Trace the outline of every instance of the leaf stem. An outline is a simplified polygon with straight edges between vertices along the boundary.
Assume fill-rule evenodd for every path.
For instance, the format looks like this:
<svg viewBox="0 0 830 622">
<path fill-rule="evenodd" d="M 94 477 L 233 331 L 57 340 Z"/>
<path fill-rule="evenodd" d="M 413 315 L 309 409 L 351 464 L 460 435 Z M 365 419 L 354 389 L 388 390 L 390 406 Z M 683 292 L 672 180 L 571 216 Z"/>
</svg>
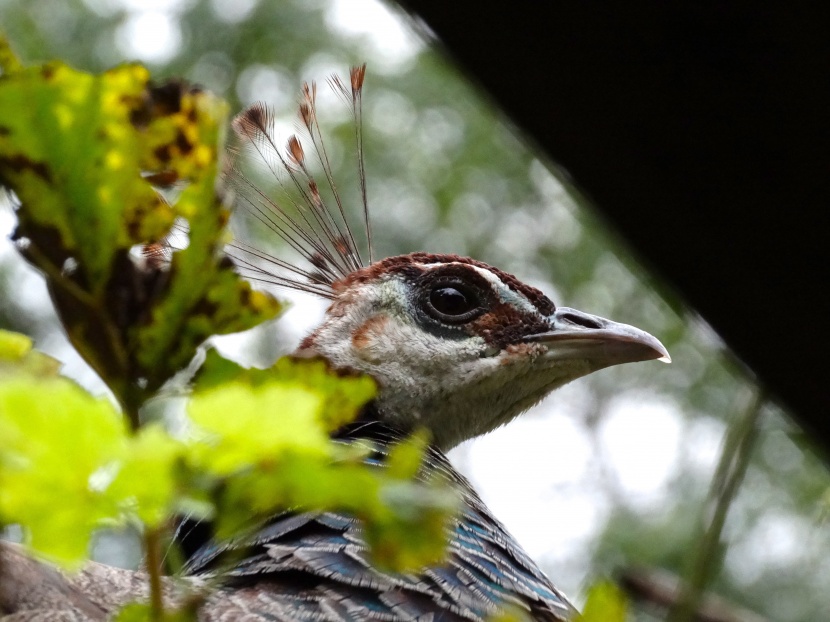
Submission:
<svg viewBox="0 0 830 622">
<path fill-rule="evenodd" d="M 149 577 L 150 595 L 150 619 L 154 622 L 161 622 L 164 617 L 164 605 L 163 600 L 162 577 L 161 533 L 159 529 L 158 528 L 147 529 L 144 535 L 144 545 L 146 557 L 147 572 Z"/>
</svg>

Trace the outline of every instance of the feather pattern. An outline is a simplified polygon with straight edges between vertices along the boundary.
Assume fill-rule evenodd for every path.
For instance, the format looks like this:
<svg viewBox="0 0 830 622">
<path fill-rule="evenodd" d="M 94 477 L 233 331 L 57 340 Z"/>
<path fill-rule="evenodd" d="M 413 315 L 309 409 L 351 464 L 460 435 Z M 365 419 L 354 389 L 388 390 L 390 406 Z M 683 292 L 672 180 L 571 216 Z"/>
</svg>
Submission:
<svg viewBox="0 0 830 622">
<path fill-rule="evenodd" d="M 394 574 L 374 569 L 358 518 L 331 512 L 283 513 L 273 518 L 267 525 L 249 537 L 229 542 L 207 541 L 192 554 L 187 565 L 187 573 L 204 576 L 219 572 L 226 557 L 236 560 L 229 571 L 223 571 L 223 578 L 238 600 L 244 592 L 252 597 L 246 604 L 248 611 L 265 619 L 285 619 L 333 622 L 352 620 L 376 620 L 380 621 L 429 620 L 483 622 L 507 605 L 523 611 L 535 620 L 564 621 L 576 611 L 489 511 L 464 477 L 452 467 L 445 455 L 433 447 L 420 475 L 425 478 L 437 474 L 450 482 L 461 494 L 463 508 L 452 529 L 447 563 L 415 574 Z M 343 443 L 368 438 L 375 444 L 375 453 L 367 458 L 367 464 L 378 465 L 398 435 L 378 423 L 362 424 L 341 434 Z"/>
</svg>

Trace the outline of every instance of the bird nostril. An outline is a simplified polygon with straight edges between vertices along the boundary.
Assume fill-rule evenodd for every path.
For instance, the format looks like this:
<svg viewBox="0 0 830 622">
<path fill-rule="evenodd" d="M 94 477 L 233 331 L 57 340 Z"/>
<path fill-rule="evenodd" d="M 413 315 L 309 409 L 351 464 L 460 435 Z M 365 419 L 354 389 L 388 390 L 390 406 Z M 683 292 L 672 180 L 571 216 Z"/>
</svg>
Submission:
<svg viewBox="0 0 830 622">
<path fill-rule="evenodd" d="M 571 313 L 564 313 L 560 317 L 564 320 L 573 324 L 591 329 L 598 329 L 602 328 L 601 324 L 593 318 Z"/>
</svg>

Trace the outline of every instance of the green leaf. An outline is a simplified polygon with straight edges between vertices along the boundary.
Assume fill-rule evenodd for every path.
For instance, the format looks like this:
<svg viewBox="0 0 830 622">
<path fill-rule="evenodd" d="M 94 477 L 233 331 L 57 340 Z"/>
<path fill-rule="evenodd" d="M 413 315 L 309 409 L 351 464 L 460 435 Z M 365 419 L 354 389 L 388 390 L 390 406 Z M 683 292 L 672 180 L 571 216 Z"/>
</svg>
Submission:
<svg viewBox="0 0 830 622">
<path fill-rule="evenodd" d="M 229 211 L 217 201 L 215 189 L 227 107 L 220 99 L 179 82 L 152 87 L 145 67 L 125 64 L 98 75 L 87 74 L 57 62 L 22 69 L 6 47 L 0 46 L 0 60 L 6 60 L 9 71 L 0 77 L 0 182 L 10 187 L 20 200 L 16 237 L 28 239 L 22 254 L 45 274 L 60 317 L 74 346 L 111 388 L 137 427 L 137 407 L 192 358 L 197 348 L 208 336 L 245 330 L 279 313 L 280 305 L 239 278 L 222 250 Z M 163 241 L 177 218 L 187 220 L 189 243 L 184 250 L 165 249 Z M 130 252 L 136 244 L 149 244 L 172 260 L 136 260 Z M 178 184 L 182 189 L 177 199 L 170 204 L 151 183 Z"/>
<path fill-rule="evenodd" d="M 45 377 L 56 376 L 61 366 L 59 362 L 46 354 L 32 349 L 32 342 L 30 338 L 24 335 L 0 329 L 0 377 L 16 374 L 26 374 L 33 377 Z"/>
<path fill-rule="evenodd" d="M 0 329 L 0 361 L 19 361 L 25 357 L 32 349 L 32 340 L 28 337 L 24 335 Z"/>
<path fill-rule="evenodd" d="M 161 162 L 156 165 L 176 163 L 181 165 L 180 175 L 191 174 L 191 184 L 183 191 L 174 205 L 177 214 L 187 219 L 189 224 L 189 243 L 187 248 L 173 254 L 170 268 L 166 278 L 167 286 L 152 311 L 150 323 L 138 327 L 134 334 L 139 362 L 152 386 L 157 386 L 189 362 L 198 346 L 209 336 L 246 330 L 277 315 L 282 307 L 268 294 L 251 289 L 250 284 L 238 277 L 232 263 L 220 252 L 226 240 L 225 228 L 229 215 L 216 196 L 217 146 L 221 140 L 226 106 L 203 92 L 187 92 L 180 99 L 181 112 L 175 115 L 175 131 L 159 131 L 157 140 L 161 146 L 150 149 L 153 154 L 166 150 L 175 155 L 178 136 L 186 135 L 193 145 L 193 153 L 202 153 L 201 158 L 174 157 L 170 162 Z M 157 123 L 165 130 L 165 118 Z"/>
<path fill-rule="evenodd" d="M 161 384 L 190 361 L 198 346 L 210 335 L 244 330 L 278 313 L 280 305 L 239 278 L 222 250 L 228 213 L 216 198 L 215 188 L 226 106 L 208 94 L 175 82 L 153 88 L 143 67 L 130 64 L 93 76 L 59 63 L 22 69 L 0 44 L 0 58 L 7 72 L 0 77 L 0 178 L 20 199 L 18 238 L 26 237 L 25 256 L 45 273 L 53 299 L 72 343 L 111 388 L 137 430 L 139 407 Z M 410 570 L 442 557 L 447 521 L 456 504 L 444 485 L 414 482 L 426 444 L 420 437 L 393 450 L 388 470 L 360 463 L 359 452 L 332 441 L 328 434 L 351 421 L 376 392 L 375 382 L 366 377 L 331 370 L 324 360 L 281 360 L 271 370 L 239 370 L 225 364 L 210 365 L 188 407 L 196 435 L 185 442 L 172 439 L 160 427 L 148 427 L 130 438 L 109 402 L 96 400 L 65 379 L 36 378 L 26 369 L 31 343 L 5 335 L 1 346 L 15 371 L 0 387 L 0 517 L 24 524 L 33 545 L 56 559 L 75 564 L 84 556 L 91 528 L 128 510 L 151 527 L 160 525 L 183 498 L 194 504 L 215 500 L 221 529 L 251 527 L 251 518 L 290 508 L 348 511 L 363 519 L 381 565 Z M 177 218 L 187 222 L 187 248 L 166 250 L 160 242 Z M 133 258 L 132 246 L 146 243 L 169 254 L 169 263 L 152 256 L 144 261 Z M 168 204 L 151 182 L 180 183 L 179 198 Z"/>
<path fill-rule="evenodd" d="M 382 480 L 378 498 L 374 505 L 368 506 L 374 510 L 365 517 L 365 532 L 367 540 L 371 547 L 373 560 L 380 567 L 400 572 L 416 571 L 427 565 L 435 565 L 443 562 L 446 554 L 446 539 L 452 517 L 458 511 L 458 497 L 446 482 L 436 482 L 431 485 L 406 482 Z M 360 511 L 354 510 L 358 515 L 365 516 Z"/>
<path fill-rule="evenodd" d="M 12 50 L 7 40 L 4 35 L 0 34 L 0 72 L 5 73 L 13 73 L 20 70 L 21 65 L 19 60 Z"/>
<path fill-rule="evenodd" d="M 131 115 L 140 108 L 149 77 L 147 70 L 137 65 L 125 65 L 96 76 L 79 72 L 59 62 L 27 68 L 3 76 L 0 84 L 0 176 L 14 189 L 25 208 L 20 215 L 21 227 L 38 238 L 51 237 L 58 249 L 51 249 L 42 243 L 36 251 L 64 258 L 75 257 L 91 294 L 101 295 L 112 271 L 115 252 L 144 240 L 161 238 L 172 223 L 174 214 L 141 175 L 139 134 L 132 127 Z"/>
<path fill-rule="evenodd" d="M 138 434 L 130 438 L 117 475 L 108 491 L 108 495 L 126 510 L 130 510 L 134 514 L 150 528 L 156 527 L 172 515 L 179 488 L 178 478 L 179 464 L 186 449 L 182 443 L 170 437 L 166 431 L 158 424 L 152 424 L 141 429 Z"/>
<path fill-rule="evenodd" d="M 256 465 L 267 467 L 287 451 L 309 453 L 328 459 L 329 439 L 319 424 L 321 399 L 311 391 L 299 386 L 287 386 L 277 382 L 251 387 L 240 381 L 197 393 L 188 406 L 190 418 L 206 436 L 201 443 L 192 447 L 191 458 L 202 468 L 217 475 L 226 475 L 241 469 Z"/>
<path fill-rule="evenodd" d="M 285 357 L 276 362 L 273 370 L 283 382 L 293 382 L 305 387 L 321 396 L 324 401 L 321 411 L 321 421 L 326 431 L 333 432 L 354 419 L 361 408 L 377 394 L 377 383 L 369 376 L 341 370 L 336 370 L 323 358 L 301 359 Z"/>
<path fill-rule="evenodd" d="M 110 402 L 93 398 L 67 379 L 33 377 L 20 371 L 0 382 L 0 521 L 22 523 L 35 550 L 66 565 L 78 564 L 84 558 L 91 529 L 130 513 L 152 528 L 161 525 L 184 503 L 199 504 L 202 514 L 216 516 L 219 536 L 229 537 L 255 525 L 255 520 L 286 509 L 348 511 L 365 521 L 367 535 L 378 564 L 396 570 L 413 570 L 444 557 L 446 524 L 456 507 L 455 495 L 435 482 L 415 482 L 427 443 L 421 434 L 391 449 L 387 469 L 362 464 L 361 459 L 370 448 L 356 448 L 331 441 L 327 427 L 333 420 L 348 421 L 374 391 L 374 383 L 354 376 L 334 373 L 321 361 L 285 360 L 267 372 L 242 370 L 214 362 L 237 379 L 197 390 L 187 407 L 195 429 L 187 441 L 174 440 L 158 425 L 149 425 L 130 437 Z M 24 339 L 3 337 L 17 356 L 31 345 Z M 13 364 L 20 370 L 34 353 L 30 351 Z M 55 503 L 54 499 L 72 499 L 73 503 Z"/>
<path fill-rule="evenodd" d="M 579 622 L 625 622 L 627 605 L 626 598 L 620 589 L 613 583 L 609 581 L 602 581 L 594 584 L 589 590 L 587 600 L 582 615 L 578 618 Z"/>
<path fill-rule="evenodd" d="M 117 510 L 105 492 L 107 475 L 102 467 L 116 460 L 123 452 L 126 435 L 122 419 L 107 399 L 94 398 L 70 381 L 60 378 L 40 380 L 20 375 L 0 381 L 0 517 L 4 523 L 21 523 L 26 527 L 31 547 L 52 560 L 67 565 L 77 565 L 85 558 L 91 530 L 104 519 L 117 515 Z"/>
<path fill-rule="evenodd" d="M 279 382 L 287 386 L 304 387 L 319 397 L 323 402 L 319 411 L 321 423 L 327 432 L 335 431 L 356 417 L 360 409 L 377 394 L 377 384 L 371 377 L 335 369 L 323 358 L 304 359 L 291 357 L 282 357 L 269 369 L 245 369 L 221 357 L 215 350 L 210 350 L 200 370 L 196 383 L 197 389 L 206 389 L 233 380 L 237 380 L 255 386 L 267 383 Z"/>
<path fill-rule="evenodd" d="M 149 604 L 141 603 L 130 603 L 122 608 L 115 617 L 113 622 L 152 622 L 152 611 Z"/>
<path fill-rule="evenodd" d="M 405 479 L 415 478 L 419 471 L 429 444 L 429 433 L 425 430 L 420 430 L 405 440 L 398 443 L 391 449 L 387 458 L 388 473 L 391 477 Z"/>
<path fill-rule="evenodd" d="M 429 485 L 391 478 L 383 469 L 362 464 L 334 463 L 315 456 L 287 453 L 256 471 L 238 473 L 224 482 L 218 509 L 217 535 L 221 538 L 232 537 L 253 526 L 253 517 L 265 519 L 276 511 L 289 508 L 302 511 L 344 511 L 359 517 L 364 523 L 364 533 L 370 545 L 373 560 L 380 567 L 401 572 L 414 571 L 426 565 L 442 562 L 446 553 L 446 535 L 450 519 L 458 509 L 458 497 L 445 485 Z"/>
<path fill-rule="evenodd" d="M 375 394 L 375 383 L 369 378 L 333 371 L 324 360 L 283 358 L 268 370 L 245 370 L 211 352 L 197 379 L 196 392 L 189 409 L 193 420 L 201 428 L 211 431 L 202 444 L 189 450 L 191 464 L 225 478 L 218 490 L 217 536 L 230 537 L 283 509 L 347 511 L 363 520 L 376 564 L 399 571 L 414 570 L 444 558 L 447 522 L 457 508 L 457 498 L 444 482 L 415 482 L 427 447 L 426 435 L 416 435 L 391 449 L 385 469 L 360 462 L 372 445 L 359 446 L 331 442 L 328 433 L 353 419 L 364 404 Z"/>
<path fill-rule="evenodd" d="M 121 609 L 114 619 L 114 622 L 195 622 L 197 619 L 196 612 L 186 607 L 169 610 L 166 609 L 161 617 L 155 615 L 150 605 L 145 603 L 130 603 Z"/>
</svg>

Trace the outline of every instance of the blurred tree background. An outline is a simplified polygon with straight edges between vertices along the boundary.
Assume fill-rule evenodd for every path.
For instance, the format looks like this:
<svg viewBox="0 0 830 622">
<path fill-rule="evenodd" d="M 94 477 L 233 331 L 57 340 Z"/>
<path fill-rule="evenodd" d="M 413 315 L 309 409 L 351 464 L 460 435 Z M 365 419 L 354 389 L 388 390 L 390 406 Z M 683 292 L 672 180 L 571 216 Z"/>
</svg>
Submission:
<svg viewBox="0 0 830 622">
<path fill-rule="evenodd" d="M 751 375 L 732 359 L 706 324 L 646 273 L 551 163 L 533 149 L 443 55 L 425 26 L 412 23 L 394 7 L 365 0 L 0 0 L 0 26 L 26 62 L 60 58 L 84 70 L 101 70 L 128 59 L 147 63 L 156 78 L 183 77 L 227 98 L 234 111 L 260 99 L 275 107 L 284 139 L 297 128 L 295 108 L 301 80 L 320 81 L 320 111 L 339 186 L 359 217 L 352 129 L 348 112 L 323 84 L 334 71 L 343 75 L 351 64 L 368 62 L 364 109 L 368 188 L 378 257 L 418 250 L 467 254 L 503 268 L 546 291 L 555 302 L 639 326 L 658 336 L 672 352 L 672 366 L 649 363 L 613 368 L 562 389 L 537 408 L 505 428 L 454 450 L 452 456 L 496 513 L 555 582 L 579 602 L 584 589 L 597 578 L 639 565 L 658 566 L 685 576 L 698 545 L 707 497 L 724 435 L 754 391 Z M 791 622 L 826 619 L 830 606 L 830 532 L 826 525 L 830 476 L 798 429 L 777 409 L 768 405 L 762 411 L 746 477 L 729 509 L 711 591 L 772 620 Z M 0 202 L 0 326 L 35 336 L 38 347 L 68 363 L 64 371 L 90 387 L 104 390 L 64 340 L 39 277 L 24 265 L 6 239 L 15 224 L 11 206 Z M 243 360 L 267 361 L 294 348 L 300 335 L 320 317 L 323 303 L 281 293 L 295 304 L 282 321 L 221 344 Z M 102 539 L 96 553 L 107 562 L 137 564 L 136 552 L 118 538 Z M 242 222 L 239 230 L 262 246 L 278 242 Z M 636 619 L 651 620 L 648 612 L 636 612 Z M 528 98 L 541 86 L 528 84 Z"/>
</svg>

